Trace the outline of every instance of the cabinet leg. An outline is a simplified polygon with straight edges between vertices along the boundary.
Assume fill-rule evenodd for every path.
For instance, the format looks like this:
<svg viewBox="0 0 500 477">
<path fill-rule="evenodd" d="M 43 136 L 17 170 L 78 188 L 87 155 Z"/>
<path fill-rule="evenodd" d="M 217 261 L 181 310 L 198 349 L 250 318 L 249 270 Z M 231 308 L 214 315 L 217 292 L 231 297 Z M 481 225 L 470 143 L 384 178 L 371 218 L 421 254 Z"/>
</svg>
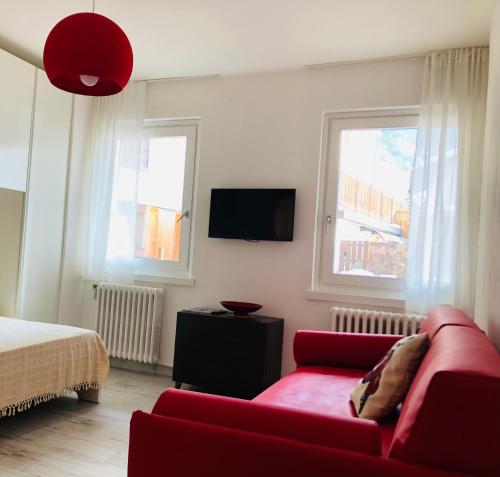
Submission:
<svg viewBox="0 0 500 477">
<path fill-rule="evenodd" d="M 182 383 L 178 381 L 176 381 L 174 385 L 176 389 L 180 389 L 182 385 Z"/>
</svg>

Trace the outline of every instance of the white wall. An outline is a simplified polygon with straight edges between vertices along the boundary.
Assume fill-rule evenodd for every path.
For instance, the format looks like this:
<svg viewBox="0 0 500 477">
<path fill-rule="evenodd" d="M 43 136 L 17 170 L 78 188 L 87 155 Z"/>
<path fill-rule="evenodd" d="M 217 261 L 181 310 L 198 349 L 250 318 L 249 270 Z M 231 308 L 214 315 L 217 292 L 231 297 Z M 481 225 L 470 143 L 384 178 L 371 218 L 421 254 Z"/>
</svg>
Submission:
<svg viewBox="0 0 500 477">
<path fill-rule="evenodd" d="M 500 221 L 498 214 L 500 207 L 500 140 L 499 136 L 500 122 L 500 1 L 497 0 L 490 30 L 490 47 L 488 88 L 483 167 L 483 175 L 479 253 L 478 266 L 479 280 L 484 279 L 484 283 L 479 283 L 476 300 L 475 318 L 478 323 L 487 333 L 500 351 L 500 296 L 498 292 L 500 287 L 500 275 L 498 265 L 500 256 L 497 244 L 500 237 Z"/>
<path fill-rule="evenodd" d="M 284 372 L 293 369 L 292 339 L 296 329 L 328 329 L 330 325 L 329 310 L 333 303 L 307 300 L 305 296 L 311 277 L 316 199 L 316 187 L 323 111 L 329 110 L 414 105 L 419 103 L 423 66 L 422 58 L 371 63 L 321 69 L 215 79 L 155 82 L 148 85 L 147 114 L 148 118 L 170 118 L 201 117 L 194 225 L 195 231 L 193 272 L 196 282 L 194 287 L 166 286 L 166 305 L 164 314 L 160 363 L 172 366 L 175 331 L 176 313 L 179 309 L 196 305 L 217 305 L 220 300 L 228 299 L 258 302 L 264 305 L 262 314 L 285 317 Z M 211 239 L 207 237 L 210 190 L 214 187 L 284 187 L 297 189 L 297 195 L 294 242 L 277 243 L 267 242 L 253 243 L 233 240 Z M 95 323 L 94 306 L 91 291 L 87 288 L 83 325 L 92 327 Z"/>
</svg>

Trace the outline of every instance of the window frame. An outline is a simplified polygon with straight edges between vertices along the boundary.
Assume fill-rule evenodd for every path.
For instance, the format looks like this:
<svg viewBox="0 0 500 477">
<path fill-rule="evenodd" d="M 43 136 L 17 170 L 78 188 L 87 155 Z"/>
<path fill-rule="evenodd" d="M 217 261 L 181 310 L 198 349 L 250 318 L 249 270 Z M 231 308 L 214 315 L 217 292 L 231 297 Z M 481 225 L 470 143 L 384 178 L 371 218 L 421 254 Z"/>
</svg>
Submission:
<svg viewBox="0 0 500 477">
<path fill-rule="evenodd" d="M 186 160 L 184 174 L 184 181 L 182 207 L 181 213 L 189 212 L 189 217 L 183 216 L 180 246 L 180 258 L 179 262 L 153 259 L 145 257 L 134 257 L 134 263 L 135 277 L 137 281 L 171 282 L 177 284 L 186 284 L 190 285 L 194 283 L 191 274 L 194 229 L 193 225 L 194 215 L 194 207 L 199 131 L 199 120 L 195 119 L 189 120 L 163 119 L 146 119 L 144 122 L 143 139 L 159 137 L 174 137 L 187 136 L 186 151 Z"/>
<path fill-rule="evenodd" d="M 340 141 L 341 131 L 345 129 L 363 129 L 399 127 L 417 128 L 419 110 L 418 106 L 399 107 L 325 112 L 323 116 L 318 184 L 312 280 L 310 292 L 316 292 L 325 299 L 325 294 L 339 297 L 344 301 L 352 303 L 383 305 L 398 307 L 404 306 L 404 296 L 405 280 L 401 278 L 372 277 L 340 274 L 331 272 L 334 256 L 334 245 L 336 229 L 340 164 Z M 327 224 L 328 215 L 332 218 L 331 224 Z"/>
</svg>

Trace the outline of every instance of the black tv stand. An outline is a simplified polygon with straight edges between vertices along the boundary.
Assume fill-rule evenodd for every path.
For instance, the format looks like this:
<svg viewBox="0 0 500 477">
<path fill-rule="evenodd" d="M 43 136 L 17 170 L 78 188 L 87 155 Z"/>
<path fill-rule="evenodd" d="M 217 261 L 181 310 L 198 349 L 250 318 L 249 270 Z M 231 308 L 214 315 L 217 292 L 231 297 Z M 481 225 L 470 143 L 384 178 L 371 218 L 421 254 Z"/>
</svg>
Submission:
<svg viewBox="0 0 500 477">
<path fill-rule="evenodd" d="M 216 315 L 188 310 L 184 310 L 177 313 L 176 335 L 173 376 L 176 388 L 180 388 L 182 383 L 186 383 L 198 386 L 215 393 L 247 398 L 253 398 L 280 378 L 284 319 L 251 314 L 249 317 L 236 317 L 231 313 Z"/>
</svg>

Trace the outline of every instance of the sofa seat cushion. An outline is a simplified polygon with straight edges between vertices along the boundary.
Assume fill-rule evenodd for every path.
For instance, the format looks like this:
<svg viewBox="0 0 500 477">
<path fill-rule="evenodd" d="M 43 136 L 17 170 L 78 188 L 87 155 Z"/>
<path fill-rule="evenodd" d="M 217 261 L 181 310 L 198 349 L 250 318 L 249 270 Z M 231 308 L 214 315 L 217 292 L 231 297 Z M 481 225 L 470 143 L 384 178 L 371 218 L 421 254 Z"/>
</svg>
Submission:
<svg viewBox="0 0 500 477">
<path fill-rule="evenodd" d="M 315 366 L 304 366 L 287 375 L 256 397 L 254 401 L 271 404 L 292 407 L 328 415 L 335 415 L 358 419 L 350 399 L 350 393 L 360 379 L 366 374 L 365 370 L 339 368 Z M 380 424 L 383 456 L 387 454 L 393 436 L 396 423 L 394 419 L 389 419 Z"/>
<path fill-rule="evenodd" d="M 332 414 L 355 418 L 356 415 L 350 401 L 350 393 L 357 383 L 367 372 L 360 370 L 314 366 L 304 366 L 299 368 L 281 379 L 254 399 L 256 401 L 298 408 L 325 414 Z"/>
</svg>

